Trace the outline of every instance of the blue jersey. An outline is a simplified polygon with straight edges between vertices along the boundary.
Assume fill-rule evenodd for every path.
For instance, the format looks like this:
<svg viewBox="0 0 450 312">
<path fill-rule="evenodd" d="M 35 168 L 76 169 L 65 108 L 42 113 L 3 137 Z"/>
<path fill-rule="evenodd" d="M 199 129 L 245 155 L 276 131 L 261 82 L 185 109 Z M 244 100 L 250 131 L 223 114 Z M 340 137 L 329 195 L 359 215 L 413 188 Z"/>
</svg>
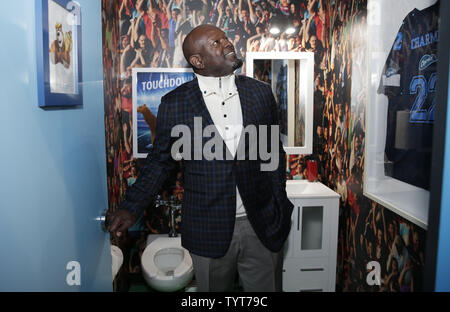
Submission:
<svg viewBox="0 0 450 312">
<path fill-rule="evenodd" d="M 437 49 L 439 38 L 439 2 L 421 11 L 415 9 L 409 13 L 402 23 L 383 70 L 378 92 L 387 95 L 389 99 L 386 142 L 385 151 L 389 166 L 386 166 L 386 174 L 402 181 L 425 189 L 429 188 L 430 179 L 432 134 L 435 115 L 435 95 L 437 79 Z"/>
</svg>

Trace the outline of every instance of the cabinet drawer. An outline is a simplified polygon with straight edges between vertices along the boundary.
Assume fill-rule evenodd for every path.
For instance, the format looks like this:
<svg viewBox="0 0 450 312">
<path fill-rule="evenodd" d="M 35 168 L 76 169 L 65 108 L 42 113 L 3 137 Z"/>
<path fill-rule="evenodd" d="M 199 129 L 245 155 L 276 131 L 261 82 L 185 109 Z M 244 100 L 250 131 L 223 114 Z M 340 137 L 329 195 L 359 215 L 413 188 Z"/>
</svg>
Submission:
<svg viewBox="0 0 450 312">
<path fill-rule="evenodd" d="M 300 273 L 299 287 L 298 291 L 303 292 L 322 292 L 327 291 L 327 275 L 325 271 L 304 271 Z"/>
<path fill-rule="evenodd" d="M 304 258 L 296 258 L 298 268 L 302 271 L 313 271 L 315 270 L 320 271 L 321 268 L 323 272 L 324 271 L 328 269 L 328 264 L 329 258 L 327 257 L 306 257 Z"/>
<path fill-rule="evenodd" d="M 301 259 L 297 258 L 285 259 L 283 266 L 283 290 L 290 292 L 308 292 L 331 291 L 328 289 L 329 281 L 329 277 L 328 258 L 324 257 L 314 258 Z"/>
</svg>

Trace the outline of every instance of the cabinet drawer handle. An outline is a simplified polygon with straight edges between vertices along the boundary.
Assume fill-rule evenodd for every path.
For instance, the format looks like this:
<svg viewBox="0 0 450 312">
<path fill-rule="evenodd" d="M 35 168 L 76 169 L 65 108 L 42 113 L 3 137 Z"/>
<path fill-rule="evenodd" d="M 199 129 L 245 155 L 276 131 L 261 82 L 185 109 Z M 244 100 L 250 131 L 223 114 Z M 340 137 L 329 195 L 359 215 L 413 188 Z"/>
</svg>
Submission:
<svg viewBox="0 0 450 312">
<path fill-rule="evenodd" d="M 323 289 L 301 289 L 300 292 L 323 292 Z"/>
<path fill-rule="evenodd" d="M 307 269 L 300 269 L 301 272 L 305 272 L 320 271 L 324 271 L 324 268 L 309 268 Z"/>
</svg>

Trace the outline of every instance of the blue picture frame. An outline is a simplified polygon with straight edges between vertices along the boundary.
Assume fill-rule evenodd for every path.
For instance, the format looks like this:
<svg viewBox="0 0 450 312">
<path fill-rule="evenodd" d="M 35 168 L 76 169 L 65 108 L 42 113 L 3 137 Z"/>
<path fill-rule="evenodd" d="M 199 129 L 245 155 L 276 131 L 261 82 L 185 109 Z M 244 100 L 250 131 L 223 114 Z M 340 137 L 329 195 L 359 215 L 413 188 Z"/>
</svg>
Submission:
<svg viewBox="0 0 450 312">
<path fill-rule="evenodd" d="M 38 98 L 39 107 L 44 108 L 59 108 L 79 106 L 83 106 L 82 73 L 82 51 L 81 10 L 80 6 L 77 2 L 69 0 L 36 0 L 36 34 L 37 66 Z"/>
</svg>

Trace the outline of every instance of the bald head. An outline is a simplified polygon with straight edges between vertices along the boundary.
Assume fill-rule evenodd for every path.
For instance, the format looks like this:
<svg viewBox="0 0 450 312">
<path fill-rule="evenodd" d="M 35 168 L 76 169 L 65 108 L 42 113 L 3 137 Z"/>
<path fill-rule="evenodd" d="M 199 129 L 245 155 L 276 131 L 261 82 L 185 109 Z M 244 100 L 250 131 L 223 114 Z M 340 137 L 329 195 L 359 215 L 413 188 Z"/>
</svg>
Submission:
<svg viewBox="0 0 450 312">
<path fill-rule="evenodd" d="M 219 29 L 217 27 L 207 24 L 204 25 L 202 25 L 198 26 L 191 31 L 186 37 L 183 43 L 183 52 L 186 59 L 189 63 L 189 58 L 194 54 L 198 54 L 200 50 L 200 46 L 204 40 L 207 30 L 215 29 Z"/>
<path fill-rule="evenodd" d="M 228 75 L 238 68 L 242 66 L 242 61 L 237 58 L 234 47 L 222 30 L 212 25 L 205 24 L 194 28 L 186 37 L 183 43 L 183 52 L 187 61 L 193 68 L 196 73 L 207 76 L 219 76 Z"/>
</svg>

